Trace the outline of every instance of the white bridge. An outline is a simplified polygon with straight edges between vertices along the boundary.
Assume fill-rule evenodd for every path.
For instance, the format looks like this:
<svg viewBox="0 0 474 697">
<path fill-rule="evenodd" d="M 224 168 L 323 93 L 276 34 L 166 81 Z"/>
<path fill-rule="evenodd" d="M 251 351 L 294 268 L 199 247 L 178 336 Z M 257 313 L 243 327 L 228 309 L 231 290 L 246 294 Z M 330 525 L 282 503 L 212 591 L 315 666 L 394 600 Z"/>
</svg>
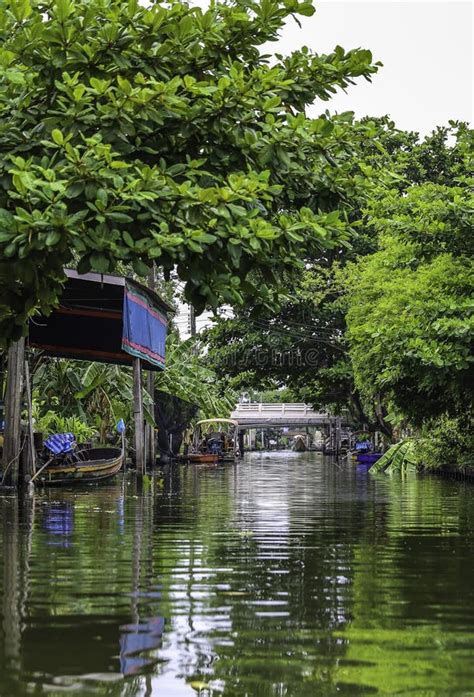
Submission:
<svg viewBox="0 0 474 697">
<path fill-rule="evenodd" d="M 345 425 L 349 422 L 347 415 L 339 416 L 332 415 L 327 412 L 316 412 L 309 406 L 303 403 L 239 403 L 231 414 L 232 418 L 237 420 L 242 428 L 263 428 L 283 426 L 294 426 L 298 427 L 309 426 L 320 426 Z"/>
</svg>

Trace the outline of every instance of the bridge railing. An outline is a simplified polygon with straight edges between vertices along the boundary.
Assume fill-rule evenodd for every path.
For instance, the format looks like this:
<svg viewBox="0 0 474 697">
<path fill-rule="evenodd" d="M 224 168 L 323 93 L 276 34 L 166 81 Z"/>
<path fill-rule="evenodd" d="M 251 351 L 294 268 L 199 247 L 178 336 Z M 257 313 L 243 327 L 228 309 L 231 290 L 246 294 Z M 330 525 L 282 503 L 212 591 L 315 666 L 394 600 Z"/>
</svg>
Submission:
<svg viewBox="0 0 474 697">
<path fill-rule="evenodd" d="M 316 412 L 309 406 L 303 403 L 239 403 L 232 414 L 241 416 L 260 415 L 265 414 L 275 416 L 288 416 L 295 415 L 299 416 L 303 415 L 308 416 L 329 416 L 328 412 Z"/>
</svg>

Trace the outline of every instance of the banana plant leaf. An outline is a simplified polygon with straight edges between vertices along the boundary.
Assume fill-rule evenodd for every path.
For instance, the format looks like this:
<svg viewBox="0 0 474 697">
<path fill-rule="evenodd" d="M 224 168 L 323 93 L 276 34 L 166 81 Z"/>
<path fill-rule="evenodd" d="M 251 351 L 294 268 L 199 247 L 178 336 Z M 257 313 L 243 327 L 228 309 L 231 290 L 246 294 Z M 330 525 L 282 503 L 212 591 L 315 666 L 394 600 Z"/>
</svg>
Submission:
<svg viewBox="0 0 474 697">
<path fill-rule="evenodd" d="M 384 472 L 389 474 L 398 471 L 412 467 L 416 465 L 416 461 L 414 453 L 415 447 L 414 441 L 410 439 L 406 439 L 390 447 L 390 448 L 368 471 L 372 473 Z"/>
</svg>

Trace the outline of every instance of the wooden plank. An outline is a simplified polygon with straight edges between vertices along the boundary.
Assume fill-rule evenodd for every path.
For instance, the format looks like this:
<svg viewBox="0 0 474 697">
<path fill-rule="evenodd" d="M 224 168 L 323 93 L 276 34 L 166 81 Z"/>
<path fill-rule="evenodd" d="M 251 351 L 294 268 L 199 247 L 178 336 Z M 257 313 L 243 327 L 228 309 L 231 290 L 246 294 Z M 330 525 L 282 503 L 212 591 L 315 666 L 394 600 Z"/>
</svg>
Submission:
<svg viewBox="0 0 474 697">
<path fill-rule="evenodd" d="M 21 415 L 22 381 L 24 366 L 24 355 L 25 339 L 23 338 L 9 346 L 8 355 L 7 380 L 5 395 L 5 426 L 3 460 L 3 484 L 10 486 L 17 486 L 19 482 L 19 462 L 21 447 Z"/>
<path fill-rule="evenodd" d="M 133 358 L 133 398 L 134 402 L 133 406 L 135 427 L 134 442 L 135 440 L 135 447 L 136 467 L 139 478 L 143 477 L 145 473 L 144 431 L 143 405 L 142 396 L 141 361 L 139 358 Z"/>
</svg>

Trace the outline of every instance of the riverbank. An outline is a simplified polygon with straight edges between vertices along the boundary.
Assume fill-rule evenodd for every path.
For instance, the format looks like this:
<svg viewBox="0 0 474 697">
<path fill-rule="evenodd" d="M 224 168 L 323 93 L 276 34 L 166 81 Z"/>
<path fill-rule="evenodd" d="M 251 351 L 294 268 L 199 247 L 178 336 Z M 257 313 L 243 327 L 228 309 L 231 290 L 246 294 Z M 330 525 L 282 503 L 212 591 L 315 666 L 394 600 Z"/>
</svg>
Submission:
<svg viewBox="0 0 474 697">
<path fill-rule="evenodd" d="M 426 470 L 422 473 L 433 475 L 444 478 L 470 482 L 470 483 L 474 483 L 474 468 L 458 468 L 454 466 L 450 466 L 442 466 L 438 468 Z"/>
</svg>

